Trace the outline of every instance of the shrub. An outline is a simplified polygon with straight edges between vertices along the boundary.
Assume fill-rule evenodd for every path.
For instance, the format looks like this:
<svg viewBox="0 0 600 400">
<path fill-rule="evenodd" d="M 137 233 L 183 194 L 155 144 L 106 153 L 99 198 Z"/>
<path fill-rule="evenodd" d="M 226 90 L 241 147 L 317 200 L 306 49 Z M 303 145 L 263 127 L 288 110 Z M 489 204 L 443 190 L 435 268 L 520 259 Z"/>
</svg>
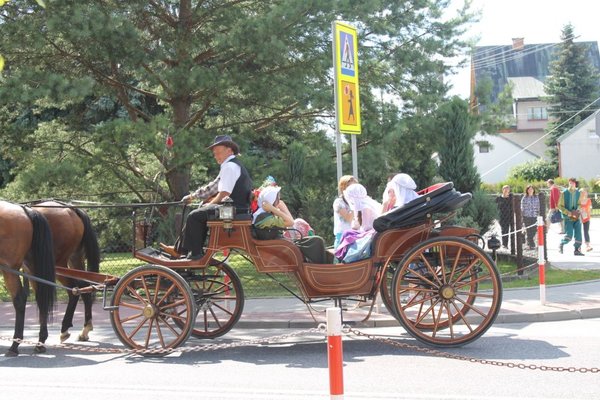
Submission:
<svg viewBox="0 0 600 400">
<path fill-rule="evenodd" d="M 523 179 L 523 180 L 531 182 L 536 181 L 544 181 L 551 177 L 556 176 L 556 168 L 551 162 L 542 159 L 538 159 L 522 164 L 518 165 L 512 168 L 509 173 L 509 178 Z"/>
<path fill-rule="evenodd" d="M 493 197 L 490 196 L 482 191 L 477 191 L 473 193 L 473 197 L 471 201 L 461 209 L 452 223 L 458 225 L 476 228 L 479 230 L 481 235 L 483 235 L 489 230 L 497 216 L 497 208 Z"/>
</svg>

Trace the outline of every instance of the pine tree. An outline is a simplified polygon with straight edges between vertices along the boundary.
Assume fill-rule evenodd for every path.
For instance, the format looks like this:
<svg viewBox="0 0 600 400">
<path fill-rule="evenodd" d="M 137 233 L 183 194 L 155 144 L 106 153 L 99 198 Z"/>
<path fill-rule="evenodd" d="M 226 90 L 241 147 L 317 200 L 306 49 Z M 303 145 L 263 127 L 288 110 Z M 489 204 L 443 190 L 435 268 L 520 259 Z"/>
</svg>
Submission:
<svg viewBox="0 0 600 400">
<path fill-rule="evenodd" d="M 453 182 L 456 189 L 462 192 L 473 192 L 479 188 L 480 178 L 474 163 L 474 150 L 471 142 L 475 134 L 477 125 L 468 110 L 468 102 L 457 97 L 453 97 L 450 101 L 442 105 L 436 115 L 437 128 L 440 132 L 443 139 L 438 153 L 440 160 L 439 173 L 444 180 Z"/>
<path fill-rule="evenodd" d="M 558 171 L 558 158 L 557 139 L 590 115 L 594 110 L 588 106 L 599 96 L 599 77 L 586 54 L 586 47 L 573 42 L 575 38 L 574 29 L 570 23 L 563 27 L 561 35 L 561 41 L 554 60 L 550 65 L 550 74 L 545 83 L 545 91 L 548 96 L 546 100 L 550 105 L 548 115 L 553 121 L 548 127 L 549 134 L 545 145 L 549 146 L 548 155 Z"/>
<path fill-rule="evenodd" d="M 0 52 L 6 60 L 0 90 L 0 126 L 0 143 L 7 159 L 16 163 L 15 177 L 41 197 L 68 195 L 74 184 L 66 179 L 68 170 L 84 191 L 104 193 L 117 186 L 143 200 L 146 193 L 156 193 L 162 199 L 178 199 L 219 170 L 206 148 L 216 134 L 232 134 L 242 147 L 245 165 L 261 179 L 269 173 L 285 176 L 285 169 L 271 170 L 291 143 L 299 140 L 307 150 L 307 158 L 322 160 L 320 153 L 335 153 L 323 127 L 331 123 L 333 104 L 331 69 L 331 21 L 344 20 L 358 27 L 361 99 L 364 128 L 358 144 L 383 160 L 399 156 L 385 147 L 387 133 L 400 131 L 399 127 L 379 123 L 378 103 L 372 94 L 376 91 L 386 93 L 389 103 L 402 99 L 397 111 L 403 121 L 417 114 L 426 116 L 442 101 L 447 89 L 440 78 L 453 67 L 439 61 L 462 55 L 467 44 L 459 38 L 466 24 L 474 17 L 467 6 L 447 19 L 448 0 L 399 1 L 295 0 L 198 1 L 186 0 L 143 1 L 49 0 L 45 10 L 28 0 L 12 0 L 0 8 Z M 313 187 L 323 186 L 323 180 L 336 178 L 314 168 L 320 163 L 306 162 L 306 180 Z M 422 140 L 415 146 L 406 146 L 411 157 L 430 158 L 433 141 Z M 381 181 L 386 172 L 358 164 Z M 51 166 L 70 165 L 74 166 L 50 177 Z M 166 150 L 165 139 L 168 134 L 175 144 Z M 405 137 L 393 141 L 405 145 Z"/>
</svg>

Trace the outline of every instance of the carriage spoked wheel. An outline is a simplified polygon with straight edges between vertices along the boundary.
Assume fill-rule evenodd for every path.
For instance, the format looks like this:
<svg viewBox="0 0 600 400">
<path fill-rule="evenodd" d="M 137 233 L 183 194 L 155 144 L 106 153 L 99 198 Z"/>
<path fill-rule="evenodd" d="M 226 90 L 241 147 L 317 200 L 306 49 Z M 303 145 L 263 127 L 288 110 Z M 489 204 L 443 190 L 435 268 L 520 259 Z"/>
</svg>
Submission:
<svg viewBox="0 0 600 400">
<path fill-rule="evenodd" d="M 381 298 L 386 308 L 390 314 L 394 315 L 395 311 L 393 303 L 392 288 L 392 284 L 394 275 L 400 263 L 396 260 L 389 260 L 384 267 L 380 287 L 380 292 Z"/>
<path fill-rule="evenodd" d="M 395 316 L 407 331 L 418 340 L 430 345 L 447 347 L 460 346 L 471 342 L 485 333 L 493 323 L 501 307 L 502 293 L 502 286 L 500 277 L 494 262 L 485 252 L 471 241 L 457 237 L 439 237 L 429 239 L 417 245 L 408 251 L 396 269 L 392 284 L 392 297 Z"/>
<path fill-rule="evenodd" d="M 191 271 L 191 275 L 185 276 L 193 294 L 196 306 L 197 314 L 191 334 L 197 338 L 215 338 L 227 333 L 238 321 L 242 313 L 244 305 L 244 295 L 241 281 L 233 269 L 227 263 L 222 262 Z"/>
<path fill-rule="evenodd" d="M 134 349 L 148 349 L 175 348 L 184 343 L 190 337 L 196 315 L 193 294 L 187 282 L 176 272 L 166 267 L 154 265 L 146 265 L 133 269 L 120 278 L 114 289 L 111 304 L 114 308 L 110 313 L 111 324 L 119 339 L 125 345 Z"/>
</svg>

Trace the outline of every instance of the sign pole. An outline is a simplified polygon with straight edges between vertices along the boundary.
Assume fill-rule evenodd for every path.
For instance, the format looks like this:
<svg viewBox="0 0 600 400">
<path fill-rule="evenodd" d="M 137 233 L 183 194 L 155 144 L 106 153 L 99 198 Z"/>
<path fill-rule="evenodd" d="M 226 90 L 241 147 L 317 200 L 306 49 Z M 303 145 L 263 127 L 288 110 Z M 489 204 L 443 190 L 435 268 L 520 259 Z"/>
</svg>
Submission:
<svg viewBox="0 0 600 400">
<path fill-rule="evenodd" d="M 357 153 L 357 148 L 356 135 L 352 134 L 354 135 L 349 135 L 351 136 L 351 140 L 352 160 L 352 166 L 353 176 L 357 178 L 358 178 L 358 174 Z"/>
<path fill-rule="evenodd" d="M 337 181 L 338 183 L 343 175 L 342 158 L 342 146 L 341 133 L 336 128 L 336 149 L 337 171 L 337 178 L 336 185 L 337 187 Z"/>
</svg>

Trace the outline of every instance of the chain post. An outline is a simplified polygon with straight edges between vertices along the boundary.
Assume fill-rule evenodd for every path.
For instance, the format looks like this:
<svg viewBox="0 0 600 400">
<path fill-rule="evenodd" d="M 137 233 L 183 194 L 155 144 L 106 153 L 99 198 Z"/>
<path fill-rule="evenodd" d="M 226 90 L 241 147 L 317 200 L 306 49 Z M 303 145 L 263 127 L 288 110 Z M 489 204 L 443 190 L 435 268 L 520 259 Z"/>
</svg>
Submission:
<svg viewBox="0 0 600 400">
<path fill-rule="evenodd" d="M 542 216 L 538 216 L 537 219 L 538 254 L 539 276 L 539 281 L 540 299 L 541 305 L 545 305 L 546 301 L 545 269 L 544 244 L 544 220 Z"/>
<path fill-rule="evenodd" d="M 343 400 L 344 396 L 343 383 L 343 358 L 341 312 L 340 307 L 332 307 L 326 309 L 327 327 L 328 359 L 330 394 L 330 399 L 335 400 Z"/>
</svg>

